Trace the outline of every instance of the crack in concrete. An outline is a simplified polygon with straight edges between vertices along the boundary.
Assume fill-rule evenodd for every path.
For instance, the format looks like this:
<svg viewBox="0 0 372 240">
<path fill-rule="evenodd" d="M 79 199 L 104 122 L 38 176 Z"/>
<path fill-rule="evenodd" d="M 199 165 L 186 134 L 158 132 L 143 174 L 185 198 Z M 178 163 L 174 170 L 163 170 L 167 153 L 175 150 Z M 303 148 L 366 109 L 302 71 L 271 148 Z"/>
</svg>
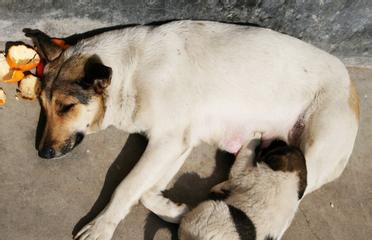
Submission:
<svg viewBox="0 0 372 240">
<path fill-rule="evenodd" d="M 299 209 L 300 211 L 304 217 L 308 227 L 313 236 L 318 240 L 322 240 L 321 239 L 311 227 L 310 222 L 310 221 L 307 217 L 303 210 L 300 208 Z"/>
</svg>

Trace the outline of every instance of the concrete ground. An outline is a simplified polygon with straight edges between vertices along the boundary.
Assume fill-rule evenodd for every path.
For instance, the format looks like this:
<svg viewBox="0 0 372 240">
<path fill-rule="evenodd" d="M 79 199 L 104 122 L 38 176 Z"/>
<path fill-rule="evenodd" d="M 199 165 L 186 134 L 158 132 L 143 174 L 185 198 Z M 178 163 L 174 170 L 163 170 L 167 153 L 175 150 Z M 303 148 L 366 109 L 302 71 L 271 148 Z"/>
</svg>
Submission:
<svg viewBox="0 0 372 240">
<path fill-rule="evenodd" d="M 14 97 L 15 85 L 2 85 L 8 93 L 9 103 L 0 110 L 0 239 L 15 240 L 56 240 L 71 239 L 71 235 L 96 215 L 105 205 L 115 187 L 139 158 L 146 145 L 146 140 L 138 135 L 128 135 L 113 128 L 88 136 L 82 144 L 66 157 L 56 160 L 47 160 L 38 158 L 35 148 L 35 136 L 39 115 L 39 104 L 34 102 L 17 101 Z M 359 90 L 361 102 L 361 126 L 354 153 L 343 175 L 336 181 L 307 196 L 302 203 L 294 221 L 286 233 L 284 239 L 318 240 L 322 239 L 333 240 L 356 240 L 372 239 L 372 107 L 372 70 L 354 68 L 349 70 Z M 175 200 L 193 205 L 204 199 L 209 188 L 226 177 L 228 167 L 232 162 L 231 157 L 209 146 L 203 145 L 194 150 L 176 179 L 174 184 L 166 194 Z M 166 223 L 147 211 L 141 204 L 135 206 L 128 217 L 118 226 L 114 239 L 146 240 L 151 239 L 163 240 L 176 238 L 176 225 Z"/>
</svg>

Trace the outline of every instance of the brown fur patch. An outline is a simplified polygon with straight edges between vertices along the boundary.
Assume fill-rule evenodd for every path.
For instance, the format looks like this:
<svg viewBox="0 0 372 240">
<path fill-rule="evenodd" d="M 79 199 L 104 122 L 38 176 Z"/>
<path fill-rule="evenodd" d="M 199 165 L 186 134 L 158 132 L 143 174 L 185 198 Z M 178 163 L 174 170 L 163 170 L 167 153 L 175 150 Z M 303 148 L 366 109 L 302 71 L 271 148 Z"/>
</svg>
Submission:
<svg viewBox="0 0 372 240">
<path fill-rule="evenodd" d="M 104 95 L 102 95 L 97 97 L 97 100 L 99 104 L 99 109 L 97 113 L 90 126 L 89 125 L 89 130 L 94 132 L 98 130 L 100 127 L 106 110 L 105 105 L 105 99 Z"/>
<path fill-rule="evenodd" d="M 359 123 L 360 117 L 360 112 L 359 101 L 359 97 L 354 83 L 351 80 L 350 84 L 349 93 L 349 97 L 348 102 L 350 107 L 354 113 L 357 120 Z"/>
<path fill-rule="evenodd" d="M 47 123 L 44 130 L 43 142 L 43 146 L 51 147 L 58 153 L 64 153 L 72 149 L 75 143 L 75 136 L 78 131 L 74 127 L 76 121 L 81 121 L 81 112 L 86 112 L 85 108 L 89 108 L 90 104 L 97 103 L 98 105 L 98 109 L 93 119 L 84 119 L 87 121 L 86 130 L 88 132 L 98 131 L 103 118 L 105 110 L 104 105 L 104 96 L 93 96 L 89 104 L 81 104 L 77 98 L 73 96 L 64 94 L 60 91 L 54 91 L 53 98 L 50 102 L 43 94 L 41 98 L 47 117 Z M 67 111 L 63 111 L 64 106 L 67 106 L 72 105 Z"/>
<path fill-rule="evenodd" d="M 62 58 L 58 58 L 57 60 L 50 63 L 45 66 L 42 84 L 42 89 L 45 93 L 48 98 L 51 99 L 54 93 L 54 91 L 59 90 L 63 92 L 69 91 L 74 88 L 73 83 L 83 78 L 84 76 L 84 65 L 88 58 L 78 55 L 65 60 Z"/>
<path fill-rule="evenodd" d="M 313 145 L 314 141 L 313 137 L 311 135 L 308 139 L 307 137 L 308 148 L 309 148 Z"/>
<path fill-rule="evenodd" d="M 310 130 L 314 128 L 314 126 L 312 126 L 314 123 L 314 114 L 316 113 L 312 113 L 308 118 L 307 122 L 306 123 L 306 129 L 304 129 L 304 132 L 303 132 L 299 147 L 300 147 L 305 153 L 307 148 L 308 150 L 314 143 L 315 136 L 313 131 Z"/>
<path fill-rule="evenodd" d="M 288 140 L 289 144 L 293 146 L 300 147 L 303 134 L 305 127 L 304 119 L 302 115 L 296 122 L 295 124 L 289 132 L 288 136 Z"/>
<path fill-rule="evenodd" d="M 47 118 L 47 122 L 41 143 L 40 148 L 47 147 L 53 148 L 57 154 L 65 154 L 80 142 L 81 136 L 87 133 L 96 131 L 99 129 L 103 119 L 105 111 L 106 88 L 110 83 L 112 72 L 111 68 L 103 65 L 98 56 L 95 55 L 88 57 L 84 55 L 74 55 L 67 59 L 59 58 L 57 60 L 46 65 L 44 73 L 44 82 L 40 96 L 40 100 Z"/>
<path fill-rule="evenodd" d="M 60 91 L 66 94 L 74 95 L 84 102 L 88 101 L 87 100 L 87 96 L 81 97 L 84 95 L 88 95 L 86 91 L 82 92 L 80 87 L 75 83 L 80 80 L 85 76 L 84 70 L 84 66 L 88 58 L 86 56 L 76 55 L 64 61 L 60 59 L 47 65 L 45 69 L 44 76 L 44 82 L 43 91 L 45 91 L 46 95 L 51 99 L 55 91 Z M 92 95 L 93 91 L 89 94 Z"/>
</svg>

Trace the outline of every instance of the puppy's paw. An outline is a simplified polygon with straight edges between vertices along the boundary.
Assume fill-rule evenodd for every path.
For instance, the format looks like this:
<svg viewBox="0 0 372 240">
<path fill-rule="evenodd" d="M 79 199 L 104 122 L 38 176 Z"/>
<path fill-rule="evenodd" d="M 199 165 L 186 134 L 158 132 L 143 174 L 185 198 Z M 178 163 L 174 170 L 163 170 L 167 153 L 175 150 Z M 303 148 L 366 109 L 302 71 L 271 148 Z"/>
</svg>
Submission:
<svg viewBox="0 0 372 240">
<path fill-rule="evenodd" d="M 256 132 L 253 132 L 253 136 L 252 140 L 256 139 L 257 140 L 261 140 L 262 138 L 263 133 L 258 131 L 254 131 Z"/>
<path fill-rule="evenodd" d="M 211 188 L 208 197 L 212 200 L 223 200 L 227 198 L 230 194 L 231 186 L 229 181 L 225 181 L 216 185 Z"/>
<path fill-rule="evenodd" d="M 190 211 L 190 210 L 186 204 L 178 204 L 171 202 L 174 204 L 170 204 L 173 206 L 169 206 L 169 211 L 167 214 L 163 215 L 159 214 L 158 216 L 165 221 L 172 223 L 176 223 L 176 224 L 180 223 L 181 220 L 184 215 Z"/>
<path fill-rule="evenodd" d="M 210 192 L 218 194 L 224 194 L 229 191 L 229 182 L 227 181 L 223 181 L 225 182 L 222 182 L 214 186 L 210 189 Z"/>
<path fill-rule="evenodd" d="M 85 226 L 75 235 L 74 240 L 111 240 L 111 239 L 116 228 L 117 224 L 105 220 L 103 216 L 99 216 L 91 222 Z"/>
<path fill-rule="evenodd" d="M 159 191 L 148 191 L 142 196 L 141 201 L 144 206 L 162 219 L 168 222 L 175 223 L 179 223 L 184 214 L 185 214 L 190 211 L 186 204 L 178 204 L 167 198 L 163 196 L 163 194 Z"/>
<path fill-rule="evenodd" d="M 260 145 L 261 144 L 262 136 L 263 135 L 262 132 L 256 132 L 258 131 L 254 132 L 252 138 L 249 143 L 248 143 L 246 147 L 250 150 L 253 151 L 257 148 L 256 147 Z"/>
</svg>

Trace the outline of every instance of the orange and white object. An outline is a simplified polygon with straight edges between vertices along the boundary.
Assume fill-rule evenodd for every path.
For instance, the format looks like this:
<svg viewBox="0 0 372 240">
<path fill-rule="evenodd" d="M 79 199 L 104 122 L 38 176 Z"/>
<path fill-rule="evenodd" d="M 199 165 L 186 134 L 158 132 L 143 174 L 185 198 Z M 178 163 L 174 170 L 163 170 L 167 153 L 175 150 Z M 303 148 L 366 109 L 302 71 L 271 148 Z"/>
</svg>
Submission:
<svg viewBox="0 0 372 240">
<path fill-rule="evenodd" d="M 8 78 L 10 71 L 11 71 L 6 59 L 5 55 L 4 53 L 0 53 L 0 79 L 2 80 L 6 78 Z"/>
<path fill-rule="evenodd" d="M 6 95 L 3 89 L 1 87 L 0 90 L 0 106 L 5 105 L 6 101 Z"/>
<path fill-rule="evenodd" d="M 10 68 L 15 70 L 26 71 L 36 68 L 40 61 L 40 57 L 36 51 L 32 48 L 25 45 L 15 45 L 10 47 L 7 53 L 6 58 Z"/>
<path fill-rule="evenodd" d="M 35 100 L 37 97 L 40 91 L 40 81 L 38 77 L 37 77 L 32 74 L 29 74 L 25 76 L 24 79 L 19 82 L 18 85 L 17 95 L 22 98 L 30 100 Z"/>
<path fill-rule="evenodd" d="M 11 69 L 4 54 L 5 53 L 0 53 L 0 80 L 1 80 L 8 83 L 17 82 L 23 79 L 24 75 L 22 71 L 21 70 L 17 70 Z"/>
</svg>

